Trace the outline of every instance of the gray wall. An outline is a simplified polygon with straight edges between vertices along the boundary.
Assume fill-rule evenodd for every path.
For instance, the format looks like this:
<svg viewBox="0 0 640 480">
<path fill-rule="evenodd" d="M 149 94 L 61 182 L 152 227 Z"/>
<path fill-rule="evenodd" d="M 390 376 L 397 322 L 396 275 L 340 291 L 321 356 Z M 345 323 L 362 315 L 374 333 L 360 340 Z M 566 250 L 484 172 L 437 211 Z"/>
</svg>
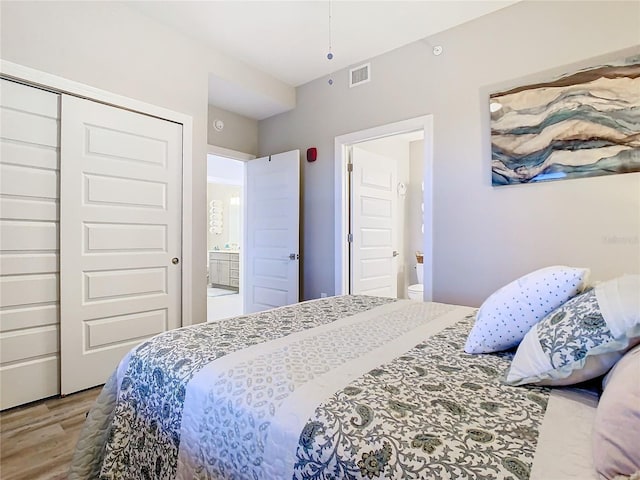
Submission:
<svg viewBox="0 0 640 480">
<path fill-rule="evenodd" d="M 207 136 L 208 144 L 233 150 L 248 154 L 257 155 L 258 141 L 258 121 L 223 109 L 209 104 L 208 109 Z M 214 119 L 221 119 L 224 123 L 224 129 L 220 132 L 216 131 L 213 125 Z"/>
<path fill-rule="evenodd" d="M 317 146 L 318 161 L 302 165 L 303 190 L 304 298 L 309 299 L 334 290 L 334 140 L 336 136 L 426 114 L 434 114 L 433 275 L 434 300 L 478 306 L 490 292 L 521 274 L 552 263 L 591 267 L 593 279 L 606 279 L 625 272 L 640 272 L 640 173 L 497 188 L 490 185 L 490 148 L 488 114 L 488 91 L 515 84 L 522 79 L 546 78 L 550 74 L 561 74 L 569 64 L 588 66 L 593 58 L 640 44 L 640 2 L 518 2 L 517 4 L 424 40 L 372 59 L 371 82 L 349 90 L 346 71 L 335 72 L 333 87 L 323 78 L 297 88 L 297 109 L 259 122 L 259 155 Z M 433 57 L 430 45 L 443 45 L 444 54 Z"/>
</svg>

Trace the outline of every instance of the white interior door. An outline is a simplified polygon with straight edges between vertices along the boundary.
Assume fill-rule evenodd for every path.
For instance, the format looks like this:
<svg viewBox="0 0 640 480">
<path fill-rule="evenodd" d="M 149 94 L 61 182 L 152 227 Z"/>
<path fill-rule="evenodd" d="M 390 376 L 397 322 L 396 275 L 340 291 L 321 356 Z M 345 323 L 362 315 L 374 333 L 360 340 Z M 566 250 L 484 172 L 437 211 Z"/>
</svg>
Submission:
<svg viewBox="0 0 640 480">
<path fill-rule="evenodd" d="M 63 94 L 61 133 L 62 168 L 61 173 L 61 262 L 61 392 L 65 394 L 103 383 L 125 353 L 143 339 L 181 325 L 181 229 L 182 125 Z"/>
<path fill-rule="evenodd" d="M 398 167 L 395 159 L 376 154 L 354 146 L 352 152 L 351 195 L 351 231 L 353 236 L 350 249 L 351 267 L 351 293 L 383 296 L 397 298 L 397 256 L 395 221 L 394 215 L 397 211 L 397 189 Z"/>
<path fill-rule="evenodd" d="M 245 312 L 249 313 L 299 302 L 299 198 L 300 156 L 299 149 L 253 160 L 247 162 L 246 196 L 247 202 L 245 264 L 246 280 L 244 296 Z"/>
<path fill-rule="evenodd" d="M 0 410 L 58 394 L 60 390 L 59 379 L 59 266 L 58 260 L 59 230 L 59 95 L 6 80 L 0 80 L 0 317 Z"/>
</svg>

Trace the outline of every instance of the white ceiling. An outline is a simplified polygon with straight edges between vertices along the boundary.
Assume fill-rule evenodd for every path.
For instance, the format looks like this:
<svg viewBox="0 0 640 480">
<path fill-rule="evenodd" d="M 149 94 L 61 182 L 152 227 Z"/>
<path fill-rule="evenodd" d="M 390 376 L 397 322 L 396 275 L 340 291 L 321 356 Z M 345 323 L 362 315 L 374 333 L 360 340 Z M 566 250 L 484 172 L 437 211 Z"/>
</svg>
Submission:
<svg viewBox="0 0 640 480">
<path fill-rule="evenodd" d="M 205 43 L 215 50 L 258 69 L 291 86 L 297 86 L 394 49 L 513 4 L 518 0 L 485 1 L 481 0 L 415 1 L 268 1 L 227 0 L 223 1 L 137 1 L 126 3 L 139 12 Z M 248 103 L 235 110 L 242 114 L 266 99 L 247 99 L 246 92 L 236 92 L 236 96 Z M 275 106 L 266 104 L 249 117 L 264 118 Z M 334 59 L 328 61 L 330 29 Z M 224 94 L 229 85 L 216 85 L 215 90 Z M 215 95 L 210 103 L 216 104 Z M 328 18 L 331 10 L 331 24 Z"/>
</svg>

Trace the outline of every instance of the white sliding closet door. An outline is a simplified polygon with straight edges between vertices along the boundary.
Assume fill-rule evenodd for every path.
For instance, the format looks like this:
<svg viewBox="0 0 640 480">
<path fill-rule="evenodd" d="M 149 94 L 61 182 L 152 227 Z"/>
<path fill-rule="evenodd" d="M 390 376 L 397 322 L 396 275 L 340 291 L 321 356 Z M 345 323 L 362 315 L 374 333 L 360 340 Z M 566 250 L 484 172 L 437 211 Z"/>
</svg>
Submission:
<svg viewBox="0 0 640 480">
<path fill-rule="evenodd" d="M 58 261 L 59 193 L 59 95 L 6 80 L 0 80 L 0 345 L 0 409 L 5 409 L 59 393 L 59 266 Z"/>
<path fill-rule="evenodd" d="M 62 311 L 61 342 L 61 391 L 65 394 L 103 383 L 127 351 L 148 337 L 181 325 L 181 205 L 182 125 L 73 97 L 62 95 L 61 147 L 62 155 L 61 184 L 61 307 Z"/>
</svg>

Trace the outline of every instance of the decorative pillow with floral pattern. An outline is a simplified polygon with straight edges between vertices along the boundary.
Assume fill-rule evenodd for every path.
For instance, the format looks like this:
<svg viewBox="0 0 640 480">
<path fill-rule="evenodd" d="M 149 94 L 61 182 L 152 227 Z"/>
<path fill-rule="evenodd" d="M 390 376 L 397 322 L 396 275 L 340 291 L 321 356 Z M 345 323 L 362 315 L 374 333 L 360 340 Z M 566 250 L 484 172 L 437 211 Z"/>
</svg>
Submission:
<svg viewBox="0 0 640 480">
<path fill-rule="evenodd" d="M 570 385 L 591 379 L 606 373 L 624 354 L 628 349 L 640 342 L 640 275 L 626 275 L 603 283 L 569 300 L 546 316 L 542 321 L 532 327 L 519 346 L 505 379 L 505 383 L 515 385 L 535 383 L 541 385 Z"/>
</svg>

